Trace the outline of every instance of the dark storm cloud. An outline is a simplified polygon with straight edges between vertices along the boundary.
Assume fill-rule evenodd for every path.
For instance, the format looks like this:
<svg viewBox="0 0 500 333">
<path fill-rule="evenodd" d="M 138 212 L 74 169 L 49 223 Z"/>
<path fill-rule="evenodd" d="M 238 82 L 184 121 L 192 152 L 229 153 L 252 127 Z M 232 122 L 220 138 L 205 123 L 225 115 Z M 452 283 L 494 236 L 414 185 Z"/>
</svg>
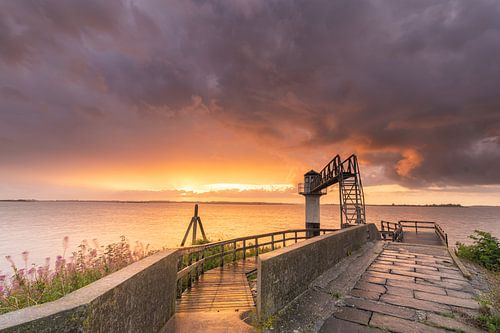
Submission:
<svg viewBox="0 0 500 333">
<path fill-rule="evenodd" d="M 30 131 L 29 139 L 44 141 L 36 148 L 51 147 L 61 140 L 71 143 L 103 138 L 105 134 L 94 136 L 97 121 L 119 119 L 125 123 L 137 112 L 144 117 L 165 113 L 175 125 L 175 114 L 193 104 L 193 98 L 200 98 L 212 116 L 226 126 L 257 138 L 257 142 L 290 152 L 324 151 L 324 157 L 337 152 L 357 151 L 366 163 L 383 167 L 387 176 L 403 184 L 415 186 L 451 184 L 500 184 L 500 2 L 492 0 L 361 1 L 357 0 L 299 1 L 240 0 L 236 1 L 3 1 L 0 5 L 0 92 L 2 100 L 0 115 L 4 132 L 0 137 L 10 142 L 23 131 Z M 31 150 L 26 144 L 18 150 Z"/>
</svg>

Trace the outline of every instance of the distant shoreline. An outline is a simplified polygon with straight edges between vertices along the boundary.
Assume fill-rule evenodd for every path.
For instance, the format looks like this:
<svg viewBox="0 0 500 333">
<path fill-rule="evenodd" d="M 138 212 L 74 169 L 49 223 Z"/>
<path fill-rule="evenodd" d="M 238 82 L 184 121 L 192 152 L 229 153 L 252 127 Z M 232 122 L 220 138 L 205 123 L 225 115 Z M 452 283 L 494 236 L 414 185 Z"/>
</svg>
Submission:
<svg viewBox="0 0 500 333">
<path fill-rule="evenodd" d="M 236 205 L 302 205 L 302 203 L 267 202 L 249 202 L 221 201 L 184 201 L 162 200 L 49 200 L 27 199 L 0 199 L 0 202 L 18 202 L 22 203 L 43 202 L 65 202 L 72 203 L 70 202 L 79 203 L 77 202 L 86 203 L 111 203 L 134 204 L 144 204 L 167 203 L 176 203 L 199 204 L 213 204 Z M 368 204 L 365 206 L 386 207 L 412 207 L 435 208 L 457 208 L 480 207 L 500 207 L 500 206 L 488 205 L 476 205 L 466 206 L 459 204 Z M 328 203 L 323 205 L 330 205 L 339 206 L 337 204 Z"/>
<path fill-rule="evenodd" d="M 180 203 L 203 204 L 224 204 L 231 205 L 229 204 L 240 205 L 299 205 L 299 203 L 293 203 L 271 202 L 246 202 L 224 201 L 183 201 L 161 200 L 48 200 L 26 199 L 0 199 L 0 202 L 28 202 L 26 203 L 35 202 L 61 202 L 102 203 L 136 203 L 146 204 L 157 203 Z"/>
</svg>

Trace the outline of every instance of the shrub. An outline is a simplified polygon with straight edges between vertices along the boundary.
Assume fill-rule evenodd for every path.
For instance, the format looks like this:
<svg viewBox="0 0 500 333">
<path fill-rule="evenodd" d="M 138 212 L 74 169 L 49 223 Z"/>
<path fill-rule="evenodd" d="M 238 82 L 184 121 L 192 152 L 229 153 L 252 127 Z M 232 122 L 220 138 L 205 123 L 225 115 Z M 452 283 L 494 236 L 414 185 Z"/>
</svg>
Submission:
<svg viewBox="0 0 500 333">
<path fill-rule="evenodd" d="M 500 315 L 498 314 L 493 315 L 489 314 L 483 314 L 478 317 L 479 321 L 483 327 L 487 329 L 489 333 L 497 333 L 500 328 Z"/>
<path fill-rule="evenodd" d="M 469 236 L 475 242 L 471 245 L 467 245 L 457 242 L 457 256 L 468 259 L 481 265 L 487 269 L 494 271 L 500 271 L 500 249 L 499 240 L 487 232 L 475 230 L 474 234 Z"/>
<path fill-rule="evenodd" d="M 63 238 L 63 255 L 57 256 L 53 269 L 51 265 L 50 258 L 46 258 L 45 264 L 41 266 L 32 265 L 28 268 L 28 251 L 22 253 L 25 268 L 18 268 L 10 256 L 5 257 L 12 267 L 13 272 L 12 276 L 0 275 L 0 314 L 16 310 L 33 305 L 53 301 L 67 294 L 99 279 L 155 252 L 137 242 L 133 250 L 126 238 L 122 236 L 119 242 L 102 247 L 94 239 L 92 247 L 87 241 L 83 242 L 73 254 L 66 260 L 66 252 L 68 245 L 68 237 Z"/>
</svg>

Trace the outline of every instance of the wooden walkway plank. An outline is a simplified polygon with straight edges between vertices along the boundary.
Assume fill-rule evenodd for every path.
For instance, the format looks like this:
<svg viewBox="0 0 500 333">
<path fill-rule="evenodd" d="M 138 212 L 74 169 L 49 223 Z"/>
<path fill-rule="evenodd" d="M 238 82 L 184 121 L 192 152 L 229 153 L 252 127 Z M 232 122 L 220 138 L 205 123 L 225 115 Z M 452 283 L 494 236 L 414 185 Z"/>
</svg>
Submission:
<svg viewBox="0 0 500 333">
<path fill-rule="evenodd" d="M 247 280 L 246 273 L 256 270 L 256 258 L 251 258 L 229 264 L 221 268 L 215 268 L 204 273 L 194 285 L 190 289 L 185 291 L 177 303 L 176 313 L 191 312 L 231 311 L 241 311 L 253 309 L 255 306 L 250 288 Z"/>
</svg>

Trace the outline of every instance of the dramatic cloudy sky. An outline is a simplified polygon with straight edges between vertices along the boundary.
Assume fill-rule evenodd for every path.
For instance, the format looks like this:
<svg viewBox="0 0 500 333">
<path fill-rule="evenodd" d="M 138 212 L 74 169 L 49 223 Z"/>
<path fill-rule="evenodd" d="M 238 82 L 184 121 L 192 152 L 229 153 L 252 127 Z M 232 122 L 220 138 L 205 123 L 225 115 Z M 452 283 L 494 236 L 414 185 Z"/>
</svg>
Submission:
<svg viewBox="0 0 500 333">
<path fill-rule="evenodd" d="M 282 0 L 133 0 L 111 1 L 89 0 L 1 0 L 0 5 L 0 198 L 77 199 L 121 199 L 302 201 L 293 187 L 308 169 L 319 169 L 335 154 L 359 156 L 369 203 L 425 203 L 500 204 L 500 2 L 496 0 L 306 0 L 302 1 Z"/>
</svg>

